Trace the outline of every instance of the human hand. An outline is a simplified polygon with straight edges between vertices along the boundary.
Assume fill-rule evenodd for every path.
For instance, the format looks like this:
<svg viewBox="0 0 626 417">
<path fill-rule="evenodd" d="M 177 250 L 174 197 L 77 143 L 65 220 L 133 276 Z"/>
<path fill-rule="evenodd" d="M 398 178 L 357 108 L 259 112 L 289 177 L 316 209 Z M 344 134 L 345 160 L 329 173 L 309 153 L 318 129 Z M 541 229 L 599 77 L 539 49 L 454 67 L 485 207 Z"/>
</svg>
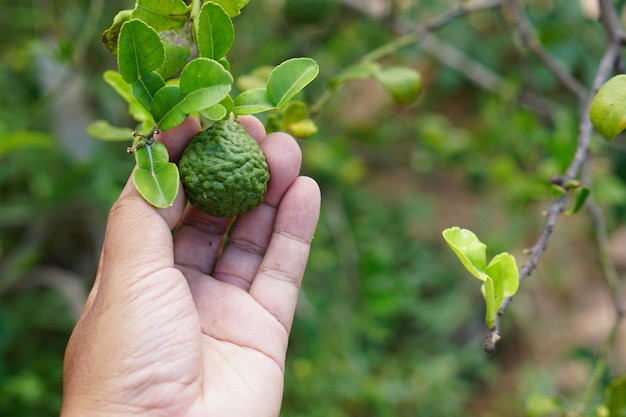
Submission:
<svg viewBox="0 0 626 417">
<path fill-rule="evenodd" d="M 240 117 L 241 123 L 260 144 L 268 163 L 271 177 L 263 205 L 236 219 L 211 217 L 190 206 L 185 207 L 182 189 L 172 207 L 158 210 L 146 203 L 129 180 L 109 215 L 98 273 L 82 314 L 70 339 L 65 356 L 63 416 L 229 416 L 278 416 L 282 399 L 286 350 L 298 294 L 319 212 L 320 194 L 317 184 L 309 178 L 298 176 L 302 156 L 296 142 L 284 133 L 266 135 L 262 124 L 253 117 Z M 177 161 L 189 140 L 201 129 L 196 119 L 190 117 L 181 125 L 156 137 L 168 147 L 172 161 Z M 224 247 L 225 235 L 231 229 Z"/>
</svg>

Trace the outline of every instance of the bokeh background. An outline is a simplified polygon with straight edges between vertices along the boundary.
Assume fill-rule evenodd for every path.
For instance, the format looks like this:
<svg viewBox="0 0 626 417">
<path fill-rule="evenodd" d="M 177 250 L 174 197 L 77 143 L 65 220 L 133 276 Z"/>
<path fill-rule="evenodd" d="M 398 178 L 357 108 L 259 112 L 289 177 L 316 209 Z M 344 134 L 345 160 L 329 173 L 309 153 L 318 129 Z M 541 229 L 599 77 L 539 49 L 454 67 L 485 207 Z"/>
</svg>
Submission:
<svg viewBox="0 0 626 417">
<path fill-rule="evenodd" d="M 497 353 L 488 357 L 481 349 L 484 338 L 484 307 L 478 282 L 466 272 L 441 237 L 441 230 L 455 225 L 472 229 L 488 246 L 490 255 L 503 251 L 514 253 L 520 264 L 543 228 L 543 211 L 553 199 L 549 178 L 563 173 L 572 158 L 577 140 L 578 102 L 522 43 L 511 19 L 497 8 L 456 19 L 423 42 L 403 48 L 381 60 L 383 65 L 406 65 L 422 72 L 425 93 L 411 106 L 396 106 L 376 81 L 353 81 L 335 92 L 314 117 L 320 133 L 301 142 L 305 172 L 321 184 L 324 202 L 289 346 L 283 415 L 287 417 L 538 416 L 559 401 L 574 408 L 584 398 L 589 408 L 579 415 L 592 415 L 608 381 L 626 373 L 624 325 L 607 357 L 609 366 L 594 380 L 592 376 L 598 353 L 616 318 L 598 259 L 594 227 L 587 212 L 561 217 L 546 253 L 503 317 L 503 337 Z M 123 144 L 99 141 L 86 134 L 86 126 L 98 119 L 133 128 L 126 105 L 102 79 L 103 72 L 117 65 L 99 38 L 119 10 L 132 8 L 135 2 L 116 0 L 56 0 L 0 2 L 0 416 L 58 416 L 61 400 L 62 359 L 65 345 L 95 274 L 107 213 L 134 165 Z M 372 50 L 459 4 L 452 0 L 253 0 L 235 21 L 236 37 L 230 60 L 235 77 L 294 56 L 312 56 L 320 65 L 321 73 L 302 98 L 313 104 L 325 96 L 330 79 Z M 593 0 L 525 0 L 534 33 L 546 50 L 587 87 L 590 83 L 607 40 L 594 16 Z M 621 233 L 626 213 L 626 145 L 619 138 L 610 144 L 593 137 L 592 192 L 605 217 L 614 262 L 623 267 L 626 248 Z"/>
</svg>

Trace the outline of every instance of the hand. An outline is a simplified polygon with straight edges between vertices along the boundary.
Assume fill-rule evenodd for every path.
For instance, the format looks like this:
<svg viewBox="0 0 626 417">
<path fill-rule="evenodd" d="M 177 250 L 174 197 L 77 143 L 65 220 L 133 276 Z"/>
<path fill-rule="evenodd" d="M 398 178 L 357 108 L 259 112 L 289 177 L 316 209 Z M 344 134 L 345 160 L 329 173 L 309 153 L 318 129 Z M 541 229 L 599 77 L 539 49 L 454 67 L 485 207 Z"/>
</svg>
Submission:
<svg viewBox="0 0 626 417">
<path fill-rule="evenodd" d="M 285 356 L 297 298 L 319 212 L 320 194 L 317 184 L 309 178 L 298 176 L 301 160 L 300 148 L 291 137 L 282 133 L 267 135 L 259 120 L 242 116 L 241 123 L 260 144 L 270 168 L 270 180 L 264 203 L 251 212 L 235 219 L 210 217 L 191 206 L 185 208 L 182 189 L 172 207 L 158 210 L 145 202 L 130 180 L 110 211 L 98 272 L 83 312 L 69 341 L 65 358 L 63 416 L 229 416 L 278 416 L 282 399 Z M 157 139 L 167 146 L 172 160 L 177 161 L 192 136 L 200 130 L 197 120 L 190 117 L 179 127 L 160 134 Z M 231 229 L 224 248 L 225 235 Z"/>
</svg>

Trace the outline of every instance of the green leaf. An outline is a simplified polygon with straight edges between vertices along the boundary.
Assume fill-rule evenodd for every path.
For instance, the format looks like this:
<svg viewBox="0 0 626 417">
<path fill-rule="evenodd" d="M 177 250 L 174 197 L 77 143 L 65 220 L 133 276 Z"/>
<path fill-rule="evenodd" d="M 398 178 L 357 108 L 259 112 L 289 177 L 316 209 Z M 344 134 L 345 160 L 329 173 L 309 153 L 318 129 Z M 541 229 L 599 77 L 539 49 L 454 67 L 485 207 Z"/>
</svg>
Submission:
<svg viewBox="0 0 626 417">
<path fill-rule="evenodd" d="M 209 120 L 216 121 L 225 118 L 228 113 L 226 108 L 222 104 L 217 104 L 206 109 L 200 111 L 201 114 Z"/>
<path fill-rule="evenodd" d="M 137 19 L 141 19 L 157 31 L 162 31 L 176 28 L 181 26 L 190 19 L 191 7 L 185 4 L 184 0 L 138 0 L 132 16 Z"/>
<path fill-rule="evenodd" d="M 395 102 L 401 105 L 407 105 L 415 101 L 420 94 L 422 89 L 422 79 L 420 73 L 408 67 L 391 67 L 374 72 L 374 77 L 377 79 L 384 89 L 388 92 Z"/>
<path fill-rule="evenodd" d="M 611 417 L 626 417 L 626 377 L 622 377 L 624 378 L 614 380 L 610 383 L 608 388 L 606 392 L 607 406 L 609 410 Z"/>
<path fill-rule="evenodd" d="M 486 281 L 489 277 L 486 273 L 486 245 L 479 241 L 474 233 L 466 229 L 462 229 L 458 227 L 453 227 L 443 231 L 443 236 L 447 243 L 457 256 L 468 271 L 477 278 L 482 281 Z"/>
<path fill-rule="evenodd" d="M 486 324 L 490 329 L 494 327 L 497 315 L 497 311 L 500 305 L 496 303 L 495 290 L 493 280 L 489 277 L 488 277 L 481 286 L 481 292 L 484 298 L 486 307 L 485 320 Z"/>
<path fill-rule="evenodd" d="M 129 114 L 137 121 L 150 125 L 154 125 L 154 120 L 150 112 L 142 106 L 132 93 L 131 86 L 123 80 L 121 74 L 115 71 L 109 70 L 104 73 L 103 78 L 129 105 Z"/>
<path fill-rule="evenodd" d="M 159 68 L 163 63 L 165 55 L 163 45 L 156 31 L 140 20 L 135 19 L 125 22 L 122 27 L 118 41 L 118 54 L 117 58 L 119 71 L 123 78 L 127 83 L 132 84 L 139 78 Z"/>
<path fill-rule="evenodd" d="M 218 62 L 207 58 L 196 58 L 185 66 L 180 77 L 179 86 L 167 86 L 159 91 L 155 96 L 152 103 L 152 113 L 159 127 L 163 130 L 168 130 L 183 122 L 188 114 L 207 109 L 221 102 L 229 94 L 233 80 L 230 73 L 223 68 Z"/>
<path fill-rule="evenodd" d="M 0 141 L 0 157 L 2 157 L 13 152 L 29 148 L 46 148 L 55 146 L 55 141 L 53 136 L 47 133 L 32 131 L 18 131 L 2 135 L 2 139 Z"/>
<path fill-rule="evenodd" d="M 238 115 L 251 115 L 275 109 L 274 105 L 270 102 L 265 88 L 257 88 L 255 89 L 247 90 L 238 95 L 235 99 L 233 112 Z"/>
<path fill-rule="evenodd" d="M 315 79 L 319 72 L 319 68 L 316 62 L 309 58 L 293 58 L 282 63 L 275 68 L 270 74 L 267 85 L 267 95 L 271 104 L 280 109 L 284 107 L 287 103 L 290 100 L 311 82 Z"/>
<path fill-rule="evenodd" d="M 517 292 L 519 285 L 519 274 L 515 259 L 510 253 L 500 253 L 493 258 L 487 267 L 486 272 L 493 281 L 495 302 L 496 306 L 499 307 L 506 297 L 511 297 Z"/>
<path fill-rule="evenodd" d="M 115 55 L 117 54 L 118 39 L 121 28 L 123 24 L 131 19 L 133 10 L 123 10 L 118 13 L 114 18 L 112 25 L 108 29 L 103 32 L 102 37 L 102 41 L 105 46 Z"/>
<path fill-rule="evenodd" d="M 590 189 L 586 187 L 580 187 L 575 190 L 574 195 L 574 206 L 569 210 L 564 213 L 567 215 L 571 215 L 577 213 L 584 205 L 586 201 L 590 194 Z"/>
<path fill-rule="evenodd" d="M 240 14 L 241 10 L 248 4 L 249 0 L 211 0 L 211 2 L 218 4 L 227 12 L 230 17 L 234 17 Z"/>
<path fill-rule="evenodd" d="M 194 37 L 191 30 L 191 25 L 186 25 L 182 27 L 166 31 L 160 32 L 159 35 L 164 46 L 165 55 L 165 59 L 162 65 L 157 71 L 164 79 L 168 79 L 174 76 L 182 69 L 189 59 L 195 46 Z"/>
<path fill-rule="evenodd" d="M 133 181 L 137 189 L 144 199 L 156 207 L 162 208 L 171 206 L 175 199 L 178 192 L 179 184 L 179 175 L 177 167 L 174 163 L 170 163 L 167 150 L 163 144 L 159 142 L 154 142 L 138 148 L 135 152 L 135 157 L 138 167 L 133 173 Z"/>
<path fill-rule="evenodd" d="M 134 96 L 137 100 L 145 109 L 150 110 L 153 97 L 161 88 L 165 87 L 165 82 L 159 73 L 155 72 L 151 72 L 136 80 L 132 85 L 131 90 Z"/>
<path fill-rule="evenodd" d="M 566 408 L 565 408 L 562 400 L 558 398 L 535 393 L 529 396 L 526 401 L 526 415 L 529 417 L 545 417 L 559 415 L 565 415 Z"/>
<path fill-rule="evenodd" d="M 129 141 L 133 139 L 133 130 L 128 128 L 124 128 L 111 125 L 108 121 L 98 120 L 91 123 L 87 128 L 87 133 L 95 138 L 106 141 Z"/>
<path fill-rule="evenodd" d="M 608 140 L 612 140 L 621 132 L 626 128 L 626 75 L 620 74 L 608 80 L 599 90 L 593 100 L 590 110 L 590 116 L 593 127 Z"/>
<path fill-rule="evenodd" d="M 221 6 L 214 3 L 209 2 L 204 4 L 201 10 L 198 27 L 197 40 L 198 50 L 201 57 L 205 57 L 217 60 L 225 56 L 232 46 L 234 39 L 234 26 L 229 16 Z"/>
<path fill-rule="evenodd" d="M 184 97 L 179 87 L 174 85 L 168 85 L 157 92 L 154 97 L 152 103 L 151 112 L 157 125 L 161 130 L 168 130 L 178 125 L 184 121 L 186 117 L 186 115 L 175 109 Z"/>
</svg>

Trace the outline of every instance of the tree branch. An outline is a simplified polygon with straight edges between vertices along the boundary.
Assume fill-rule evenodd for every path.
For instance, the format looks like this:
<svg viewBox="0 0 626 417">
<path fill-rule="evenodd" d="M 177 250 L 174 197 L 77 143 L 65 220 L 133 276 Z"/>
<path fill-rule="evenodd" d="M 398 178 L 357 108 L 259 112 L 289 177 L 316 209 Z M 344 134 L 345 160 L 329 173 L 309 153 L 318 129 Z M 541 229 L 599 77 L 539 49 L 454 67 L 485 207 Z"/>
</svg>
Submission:
<svg viewBox="0 0 626 417">
<path fill-rule="evenodd" d="M 596 92 L 611 75 L 615 65 L 621 54 L 620 49 L 623 37 L 615 11 L 611 0 L 599 0 L 601 13 L 600 21 L 607 35 L 607 45 L 593 80 L 592 86 L 581 106 L 577 148 L 573 159 L 566 171 L 562 179 L 564 183 L 577 178 L 588 157 L 593 128 L 590 120 L 589 111 Z M 545 249 L 559 217 L 564 210 L 569 191 L 553 203 L 547 211 L 547 219 L 543 230 L 538 240 L 529 252 L 529 258 L 519 269 L 519 277 L 520 283 L 532 273 Z M 493 328 L 489 329 L 483 348 L 488 354 L 496 351 L 496 344 L 500 338 L 500 320 L 512 298 L 510 297 L 505 299 L 501 305 Z"/>
</svg>

